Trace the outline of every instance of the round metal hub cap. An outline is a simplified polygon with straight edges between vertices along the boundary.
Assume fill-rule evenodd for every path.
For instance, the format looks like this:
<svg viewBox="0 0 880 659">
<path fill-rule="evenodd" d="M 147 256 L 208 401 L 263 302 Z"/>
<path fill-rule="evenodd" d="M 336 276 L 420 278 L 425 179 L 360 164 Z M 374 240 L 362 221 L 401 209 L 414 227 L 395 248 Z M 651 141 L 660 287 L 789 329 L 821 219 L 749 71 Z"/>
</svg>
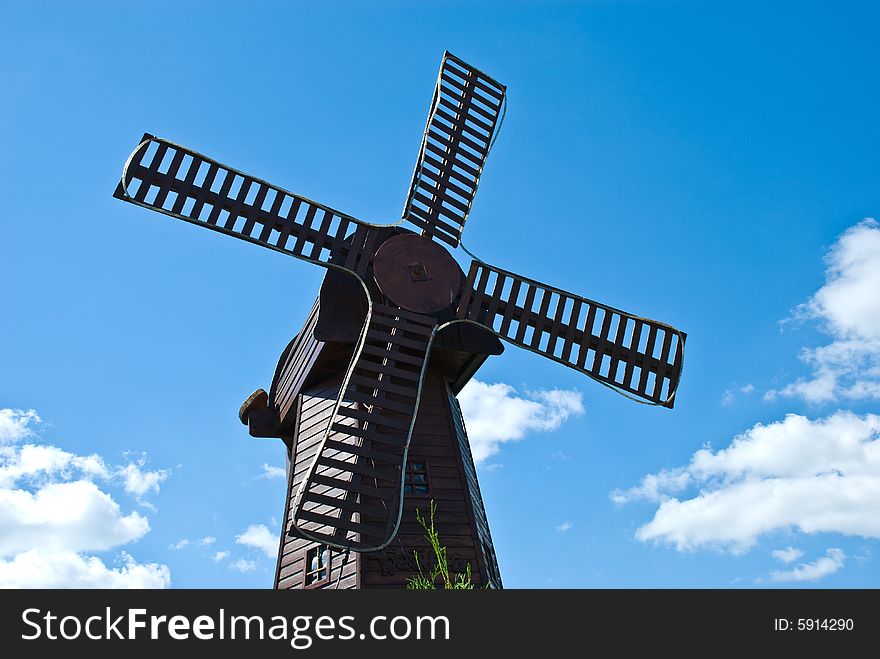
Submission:
<svg viewBox="0 0 880 659">
<path fill-rule="evenodd" d="M 455 298 L 462 285 L 462 273 L 456 261 L 447 250 L 437 243 L 416 234 L 400 234 L 389 239 L 381 245 L 374 256 L 373 267 L 375 281 L 382 293 L 399 306 L 416 313 L 429 314 L 437 312 L 449 306 Z"/>
</svg>

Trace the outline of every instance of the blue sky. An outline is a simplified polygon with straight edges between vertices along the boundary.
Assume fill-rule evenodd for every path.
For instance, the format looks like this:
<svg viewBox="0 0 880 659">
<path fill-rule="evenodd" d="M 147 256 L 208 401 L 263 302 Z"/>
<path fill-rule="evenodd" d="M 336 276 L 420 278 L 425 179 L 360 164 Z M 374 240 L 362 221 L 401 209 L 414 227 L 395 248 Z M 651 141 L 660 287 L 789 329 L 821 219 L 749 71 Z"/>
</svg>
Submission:
<svg viewBox="0 0 880 659">
<path fill-rule="evenodd" d="M 880 214 L 876 11 L 863 4 L 673 3 L 151 3 L 148 8 L 117 3 L 4 3 L 0 9 L 0 223 L 0 409 L 0 525 L 8 541 L 0 546 L 0 583 L 14 583 L 31 565 L 52 564 L 57 574 L 81 574 L 85 584 L 269 587 L 274 566 L 260 524 L 277 534 L 285 483 L 264 470 L 285 464 L 281 442 L 249 438 L 235 412 L 254 388 L 268 386 L 278 356 L 310 309 L 323 272 L 316 267 L 121 203 L 111 197 L 124 160 L 146 130 L 370 222 L 396 222 L 405 198 L 441 56 L 445 48 L 508 85 L 508 114 L 483 175 L 463 241 L 486 261 L 688 331 L 684 378 L 674 411 L 635 405 L 570 370 L 513 347 L 484 365 L 477 379 L 496 388 L 470 400 L 503 406 L 528 429 L 521 441 L 501 441 L 480 465 L 481 484 L 504 582 L 509 587 L 700 587 L 879 586 L 880 473 L 877 413 L 880 396 L 880 228 L 864 219 Z M 22 515 L 47 509 L 56 500 L 70 508 L 25 533 Z M 480 409 L 471 405 L 471 425 L 480 427 Z"/>
</svg>

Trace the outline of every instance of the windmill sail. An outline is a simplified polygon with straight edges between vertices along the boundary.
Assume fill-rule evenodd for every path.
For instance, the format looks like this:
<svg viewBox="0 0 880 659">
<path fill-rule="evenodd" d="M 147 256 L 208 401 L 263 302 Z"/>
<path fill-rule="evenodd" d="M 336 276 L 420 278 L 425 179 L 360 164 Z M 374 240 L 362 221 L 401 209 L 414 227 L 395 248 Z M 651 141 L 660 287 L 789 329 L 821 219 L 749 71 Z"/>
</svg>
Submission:
<svg viewBox="0 0 880 659">
<path fill-rule="evenodd" d="M 506 93 L 506 87 L 447 52 L 443 59 L 420 151 L 403 214 L 404 218 L 422 230 L 422 234 L 442 241 L 454 247 L 458 245 L 491 145 L 497 131 Z"/>
<path fill-rule="evenodd" d="M 672 408 L 682 368 L 686 334 L 664 323 L 639 317 L 475 260 L 471 265 L 456 317 L 475 322 L 491 330 L 503 339 L 561 363 L 625 393 L 658 405 Z"/>
<path fill-rule="evenodd" d="M 365 274 L 378 234 L 376 227 L 229 167 L 198 153 L 147 133 L 128 159 L 114 197 L 201 226 L 243 239 L 305 260 L 322 264 L 333 263 L 361 275 Z"/>
</svg>

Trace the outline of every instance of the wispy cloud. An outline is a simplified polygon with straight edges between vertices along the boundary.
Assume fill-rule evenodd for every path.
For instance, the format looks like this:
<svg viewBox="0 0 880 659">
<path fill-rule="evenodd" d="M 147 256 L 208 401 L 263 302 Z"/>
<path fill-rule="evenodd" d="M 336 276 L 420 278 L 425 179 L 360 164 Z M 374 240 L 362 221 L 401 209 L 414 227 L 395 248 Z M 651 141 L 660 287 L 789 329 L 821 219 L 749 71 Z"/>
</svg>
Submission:
<svg viewBox="0 0 880 659">
<path fill-rule="evenodd" d="M 161 485 L 170 475 L 170 470 L 163 469 L 151 471 L 144 469 L 147 461 L 145 456 L 141 455 L 134 461 L 116 470 L 117 475 L 122 479 L 125 491 L 134 496 L 141 505 L 152 508 L 152 506 L 144 499 L 149 493 L 158 494 Z"/>
<path fill-rule="evenodd" d="M 565 533 L 570 530 L 574 526 L 572 522 L 568 521 L 564 521 L 564 522 L 555 527 L 558 532 Z"/>
<path fill-rule="evenodd" d="M 787 548 L 775 550 L 771 552 L 771 556 L 776 560 L 785 564 L 789 564 L 801 557 L 804 553 L 802 550 L 794 547 L 787 547 Z"/>
<path fill-rule="evenodd" d="M 839 548 L 829 548 L 824 556 L 811 563 L 804 563 L 793 569 L 784 571 L 772 571 L 767 580 L 774 582 L 815 582 L 840 570 L 845 564 L 846 554 Z"/>
<path fill-rule="evenodd" d="M 256 568 L 256 563 L 253 561 L 240 558 L 236 560 L 229 563 L 229 567 L 233 570 L 238 572 L 245 573 L 253 572 Z"/>
<path fill-rule="evenodd" d="M 262 466 L 262 473 L 260 477 L 268 479 L 281 478 L 286 478 L 286 470 L 280 467 L 274 466 L 264 463 Z"/>
<path fill-rule="evenodd" d="M 279 542 L 278 537 L 274 534 L 263 524 L 255 524 L 248 526 L 243 533 L 236 536 L 235 543 L 252 547 L 261 551 L 269 558 L 275 558 L 278 551 Z"/>
<path fill-rule="evenodd" d="M 725 389 L 721 398 L 721 404 L 724 406 L 730 406 L 734 404 L 738 397 L 743 396 L 747 396 L 754 392 L 754 386 L 748 382 L 747 384 L 740 386 L 735 386 Z"/>
<path fill-rule="evenodd" d="M 212 536 L 208 536 L 195 540 L 191 540 L 188 538 L 183 538 L 174 543 L 169 546 L 169 549 L 176 550 L 180 550 L 190 546 L 197 546 L 208 547 L 212 545 L 216 542 L 216 538 Z"/>
<path fill-rule="evenodd" d="M 221 550 L 223 551 L 218 551 L 213 554 L 212 559 L 215 563 L 219 563 L 228 558 L 231 552 L 227 550 Z"/>
</svg>

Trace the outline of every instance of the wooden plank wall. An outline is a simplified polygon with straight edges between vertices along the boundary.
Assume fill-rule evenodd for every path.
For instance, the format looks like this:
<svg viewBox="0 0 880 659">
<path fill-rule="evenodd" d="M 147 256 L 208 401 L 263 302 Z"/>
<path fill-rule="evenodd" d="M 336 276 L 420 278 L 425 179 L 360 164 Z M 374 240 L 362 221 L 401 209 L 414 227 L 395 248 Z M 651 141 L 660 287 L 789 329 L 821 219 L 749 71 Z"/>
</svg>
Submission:
<svg viewBox="0 0 880 659">
<path fill-rule="evenodd" d="M 502 584 L 488 522 L 481 494 L 475 467 L 461 409 L 457 399 L 447 385 L 447 393 L 451 414 L 450 418 L 453 424 L 466 481 L 468 495 L 479 541 L 479 552 L 489 584 L 494 588 L 501 588 Z"/>
<path fill-rule="evenodd" d="M 316 301 L 302 329 L 296 338 L 273 384 L 270 400 L 270 404 L 277 405 L 280 417 L 283 422 L 294 419 L 295 406 L 297 402 L 297 395 L 309 374 L 314 363 L 325 344 L 314 339 L 314 329 L 318 319 L 319 305 Z"/>
<path fill-rule="evenodd" d="M 312 541 L 288 536 L 287 531 L 291 517 L 291 504 L 298 488 L 306 474 L 328 427 L 342 379 L 342 373 L 315 386 L 298 396 L 297 431 L 294 452 L 290 459 L 288 470 L 288 488 L 279 557 L 276 572 L 275 588 L 303 588 L 305 576 L 304 571 L 307 551 L 318 545 Z M 357 553 L 351 553 L 347 557 L 342 553 L 334 550 L 328 587 L 344 589 L 357 587 Z M 334 491 L 327 491 L 328 496 L 335 496 Z M 353 407 L 356 403 L 343 403 Z"/>
</svg>

